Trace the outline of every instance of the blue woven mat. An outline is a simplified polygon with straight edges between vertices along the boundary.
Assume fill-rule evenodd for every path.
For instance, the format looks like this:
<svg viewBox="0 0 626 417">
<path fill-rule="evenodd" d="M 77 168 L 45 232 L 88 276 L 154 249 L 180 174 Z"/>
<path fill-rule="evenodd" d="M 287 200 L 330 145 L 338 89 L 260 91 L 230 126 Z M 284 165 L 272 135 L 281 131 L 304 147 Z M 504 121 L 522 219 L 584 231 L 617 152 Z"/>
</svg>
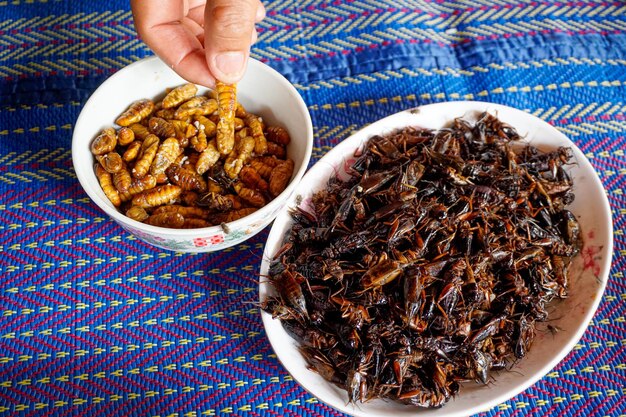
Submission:
<svg viewBox="0 0 626 417">
<path fill-rule="evenodd" d="M 0 0 L 0 353 L 0 416 L 82 415 L 87 416 L 191 416 L 214 415 L 251 416 L 338 416 L 342 415 L 313 398 L 291 379 L 274 355 L 263 331 L 258 310 L 249 302 L 257 300 L 257 273 L 267 231 L 230 250 L 203 256 L 157 250 L 129 236 L 89 200 L 76 179 L 71 165 L 70 142 L 73 125 L 86 98 L 107 76 L 131 62 L 152 54 L 135 34 L 127 1 Z M 522 394 L 480 415 L 487 416 L 625 416 L 626 346 L 624 265 L 626 250 L 623 233 L 625 215 L 626 141 L 626 4 L 616 1 L 533 1 L 355 0 L 347 1 L 278 0 L 266 3 L 268 11 L 252 54 L 286 75 L 297 87 L 311 110 L 315 131 L 314 160 L 363 125 L 402 109 L 437 101 L 466 99 L 491 101 L 521 108 L 551 123 L 568 136 L 587 154 L 607 189 L 615 221 L 615 256 L 606 294 L 590 327 L 572 352 L 552 372 Z"/>
</svg>

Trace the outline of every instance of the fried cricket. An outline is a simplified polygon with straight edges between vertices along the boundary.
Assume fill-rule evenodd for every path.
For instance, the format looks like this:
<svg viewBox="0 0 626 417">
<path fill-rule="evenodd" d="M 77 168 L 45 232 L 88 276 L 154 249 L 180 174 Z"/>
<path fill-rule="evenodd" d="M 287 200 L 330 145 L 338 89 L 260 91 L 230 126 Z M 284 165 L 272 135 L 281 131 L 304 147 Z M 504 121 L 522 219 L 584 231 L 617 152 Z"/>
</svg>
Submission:
<svg viewBox="0 0 626 417">
<path fill-rule="evenodd" d="M 271 261 L 267 278 L 275 293 L 262 301 L 262 309 L 280 320 L 286 331 L 297 341 L 310 369 L 347 391 L 349 402 L 363 402 L 381 398 L 423 408 L 440 408 L 458 393 L 462 380 L 488 385 L 495 377 L 495 371 L 508 369 L 517 361 L 526 356 L 536 337 L 536 323 L 548 321 L 552 302 L 567 296 L 569 267 L 582 246 L 582 234 L 576 217 L 565 207 L 574 200 L 573 183 L 565 168 L 572 162 L 572 150 L 563 147 L 546 153 L 520 140 L 519 133 L 490 114 L 483 114 L 474 124 L 457 118 L 451 126 L 438 131 L 406 128 L 381 136 L 372 136 L 350 169 L 348 180 L 333 178 L 304 205 L 292 210 L 293 225 L 284 238 L 285 245 Z M 284 163 L 271 171 L 274 176 Z"/>
</svg>

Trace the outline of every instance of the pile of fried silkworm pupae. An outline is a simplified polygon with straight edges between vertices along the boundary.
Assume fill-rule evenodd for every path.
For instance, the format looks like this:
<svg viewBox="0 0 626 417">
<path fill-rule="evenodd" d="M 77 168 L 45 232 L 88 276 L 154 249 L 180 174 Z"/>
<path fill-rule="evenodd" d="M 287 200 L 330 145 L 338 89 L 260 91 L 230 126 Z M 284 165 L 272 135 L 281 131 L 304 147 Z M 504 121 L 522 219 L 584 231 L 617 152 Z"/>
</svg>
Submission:
<svg viewBox="0 0 626 417">
<path fill-rule="evenodd" d="M 408 127 L 384 136 L 372 136 L 348 172 L 352 176 L 347 182 L 332 177 L 326 187 L 291 211 L 293 223 L 264 278 L 271 289 L 268 297 L 261 301 L 261 309 L 280 320 L 285 330 L 297 341 L 310 369 L 347 391 L 350 402 L 363 402 L 377 398 L 389 399 L 420 407 L 439 408 L 457 393 L 461 382 L 475 381 L 486 385 L 494 376 L 491 371 L 506 369 L 527 354 L 536 334 L 536 323 L 547 320 L 550 301 L 568 296 L 568 268 L 583 244 L 578 220 L 565 207 L 573 201 L 572 181 L 565 169 L 572 158 L 572 149 L 562 147 L 545 153 L 523 142 L 515 129 L 486 112 L 473 123 L 457 118 L 451 127 L 434 131 Z"/>
<path fill-rule="evenodd" d="M 155 103 L 150 98 L 133 102 L 115 121 L 119 128 L 110 127 L 105 129 L 92 141 L 90 149 L 96 159 L 95 172 L 103 191 L 112 204 L 132 219 L 152 225 L 171 228 L 199 228 L 227 223 L 251 214 L 280 194 L 290 181 L 295 163 L 287 157 L 287 146 L 290 141 L 289 133 L 281 126 L 266 126 L 260 117 L 246 111 L 236 99 L 236 86 L 217 82 L 216 88 L 201 96 L 195 84 L 185 84 L 168 91 L 162 100 Z"/>
</svg>

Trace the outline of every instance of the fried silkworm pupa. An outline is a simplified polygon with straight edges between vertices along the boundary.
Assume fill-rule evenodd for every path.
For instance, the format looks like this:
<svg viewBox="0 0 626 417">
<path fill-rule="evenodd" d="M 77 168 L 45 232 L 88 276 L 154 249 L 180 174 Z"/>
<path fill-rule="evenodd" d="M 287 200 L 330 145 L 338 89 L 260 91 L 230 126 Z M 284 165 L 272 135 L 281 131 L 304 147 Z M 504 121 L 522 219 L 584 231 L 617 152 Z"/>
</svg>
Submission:
<svg viewBox="0 0 626 417">
<path fill-rule="evenodd" d="M 236 91 L 236 86 L 231 84 L 227 84 L 217 81 L 216 86 L 218 97 L 218 120 L 216 134 L 216 143 L 218 151 L 223 155 L 227 155 L 231 153 L 235 144 L 235 138 L 234 134 L 235 130 Z"/>
<path fill-rule="evenodd" d="M 133 132 L 135 140 L 136 139 L 143 140 L 151 133 L 147 127 L 139 123 L 135 123 L 131 125 L 130 124 L 129 129 Z"/>
<path fill-rule="evenodd" d="M 285 128 L 278 126 L 269 126 L 266 131 L 266 136 L 267 140 L 276 143 L 280 145 L 286 146 L 290 143 L 291 139 L 289 133 Z"/>
<path fill-rule="evenodd" d="M 255 142 L 254 138 L 248 136 L 241 139 L 240 140 L 235 149 L 228 157 L 224 163 L 224 170 L 231 179 L 235 179 L 238 177 L 241 170 L 251 157 L 255 147 Z"/>
<path fill-rule="evenodd" d="M 173 89 L 163 98 L 162 102 L 163 108 L 168 109 L 176 107 L 187 100 L 195 96 L 198 90 L 195 84 L 189 83 L 177 87 Z"/>
<path fill-rule="evenodd" d="M 181 187 L 184 191 L 196 191 L 201 193 L 207 191 L 207 183 L 201 175 L 194 171 L 182 167 L 176 164 L 172 164 L 167 168 L 165 172 L 170 182 Z"/>
<path fill-rule="evenodd" d="M 183 229 L 193 229 L 200 228 L 209 227 L 213 225 L 212 223 L 204 219 L 196 218 L 185 218 L 184 221 L 183 225 L 180 227 Z"/>
<path fill-rule="evenodd" d="M 176 129 L 172 123 L 162 118 L 158 117 L 151 117 L 148 122 L 148 127 L 149 131 L 157 136 L 162 139 L 164 139 L 172 137 L 176 137 Z"/>
<path fill-rule="evenodd" d="M 254 115 L 250 113 L 247 113 L 244 118 L 244 123 L 251 129 L 251 134 L 255 141 L 255 145 L 254 152 L 258 155 L 265 155 L 268 151 L 268 147 L 267 140 L 263 131 L 262 125 L 258 116 Z"/>
<path fill-rule="evenodd" d="M 241 169 L 239 176 L 240 180 L 248 187 L 254 189 L 264 192 L 268 191 L 269 185 L 266 180 L 262 178 L 260 174 L 252 166 L 248 165 Z"/>
<path fill-rule="evenodd" d="M 163 212 L 165 213 L 153 214 L 144 220 L 145 223 L 150 225 L 162 227 L 179 229 L 183 227 L 185 223 L 185 219 L 180 213 L 174 212 Z"/>
<path fill-rule="evenodd" d="M 207 220 L 211 214 L 207 209 L 200 207 L 191 207 L 175 204 L 167 205 L 160 206 L 154 209 L 153 214 L 167 213 L 171 212 L 175 212 L 181 214 L 185 218 L 195 218 Z"/>
<path fill-rule="evenodd" d="M 291 179 L 293 173 L 294 167 L 294 163 L 290 158 L 273 169 L 270 176 L 269 181 L 269 188 L 271 195 L 275 197 L 284 191 L 288 184 Z"/>
<path fill-rule="evenodd" d="M 115 129 L 111 128 L 106 128 L 92 141 L 90 149 L 94 155 L 102 155 L 106 154 L 115 150 L 117 143 L 117 135 Z"/>
<path fill-rule="evenodd" d="M 149 215 L 145 209 L 141 207 L 136 206 L 132 206 L 126 211 L 125 215 L 132 219 L 140 222 L 144 222 L 149 216 Z"/>
<path fill-rule="evenodd" d="M 141 178 L 148 173 L 159 148 L 160 141 L 156 135 L 150 134 L 142 143 L 138 158 L 134 166 L 131 171 L 132 175 L 136 178 Z"/>
<path fill-rule="evenodd" d="M 267 154 L 275 156 L 280 159 L 286 159 L 287 154 L 286 152 L 286 148 L 283 146 L 279 144 L 272 142 L 268 142 L 266 146 L 266 152 Z"/>
<path fill-rule="evenodd" d="M 196 166 L 196 170 L 198 174 L 204 174 L 217 163 L 220 158 L 220 153 L 217 147 L 215 140 L 210 140 L 205 148 L 200 155 L 197 161 Z"/>
<path fill-rule="evenodd" d="M 131 128 L 127 127 L 121 127 L 117 132 L 117 141 L 118 145 L 122 146 L 126 146 L 133 142 L 135 139 L 135 133 Z"/>
<path fill-rule="evenodd" d="M 247 111 L 236 99 L 236 86 L 217 82 L 217 89 L 198 96 L 198 88 L 193 84 L 184 84 L 167 90 L 161 102 L 148 99 L 134 101 L 116 120 L 118 127 L 105 128 L 89 144 L 95 159 L 103 169 L 98 169 L 98 179 L 110 200 L 130 218 L 166 227 L 192 228 L 218 224 L 240 218 L 267 204 L 284 186 L 281 182 L 288 181 L 291 174 L 282 172 L 293 162 L 284 165 L 289 134 L 283 129 L 265 125 L 262 118 Z M 164 216 L 165 212 L 176 212 L 184 218 L 184 225 L 177 216 Z M 209 212 L 220 214 L 217 219 L 205 214 Z"/>
<path fill-rule="evenodd" d="M 149 174 L 140 179 L 132 178 L 129 186 L 126 191 L 132 196 L 153 188 L 157 186 L 158 182 L 158 178 L 155 176 Z"/>
<path fill-rule="evenodd" d="M 175 203 L 182 192 L 182 188 L 175 185 L 165 184 L 142 192 L 134 196 L 132 200 L 132 205 L 144 208 L 151 208 L 163 205 Z"/>
<path fill-rule="evenodd" d="M 241 208 L 243 209 L 228 211 L 229 212 L 220 213 L 216 214 L 213 219 L 216 224 L 227 223 L 232 222 L 238 220 L 255 212 L 259 209 L 255 208 Z"/>
<path fill-rule="evenodd" d="M 142 99 L 136 101 L 130 105 L 128 109 L 121 114 L 116 120 L 115 122 L 120 126 L 126 127 L 136 123 L 138 123 L 150 115 L 154 109 L 154 104 L 152 100 L 146 99 Z"/>
<path fill-rule="evenodd" d="M 204 127 L 204 133 L 208 139 L 216 135 L 216 124 L 208 118 L 202 115 L 195 115 L 194 118 L 197 129 L 199 130 Z"/>
<path fill-rule="evenodd" d="M 203 96 L 195 96 L 184 102 L 176 109 L 174 117 L 179 120 L 185 120 L 198 115 L 204 116 L 212 113 L 216 110 L 218 105 L 216 101 Z"/>
<path fill-rule="evenodd" d="M 107 172 L 113 174 L 119 171 L 123 166 L 123 161 L 121 156 L 116 152 L 110 152 L 103 155 L 97 155 L 96 158 Z"/>
<path fill-rule="evenodd" d="M 259 208 L 264 206 L 266 203 L 266 199 L 260 191 L 246 187 L 242 182 L 236 182 L 233 186 L 239 197 L 251 205 L 251 206 Z"/>
<path fill-rule="evenodd" d="M 131 186 L 132 181 L 132 177 L 126 166 L 124 166 L 113 175 L 113 183 L 115 187 L 119 192 L 123 194 L 128 192 Z"/>
<path fill-rule="evenodd" d="M 109 200 L 115 207 L 119 207 L 121 205 L 121 201 L 119 193 L 113 184 L 111 174 L 106 171 L 98 162 L 94 167 L 96 176 L 104 193 Z"/>
<path fill-rule="evenodd" d="M 181 148 L 177 139 L 173 137 L 169 137 L 160 143 L 150 167 L 150 173 L 153 175 L 158 175 L 164 173 L 169 166 L 175 161 L 181 152 Z"/>
<path fill-rule="evenodd" d="M 126 162 L 130 162 L 136 159 L 139 154 L 142 147 L 142 143 L 141 141 L 135 140 L 128 145 L 124 152 L 122 156 L 122 159 Z"/>
</svg>

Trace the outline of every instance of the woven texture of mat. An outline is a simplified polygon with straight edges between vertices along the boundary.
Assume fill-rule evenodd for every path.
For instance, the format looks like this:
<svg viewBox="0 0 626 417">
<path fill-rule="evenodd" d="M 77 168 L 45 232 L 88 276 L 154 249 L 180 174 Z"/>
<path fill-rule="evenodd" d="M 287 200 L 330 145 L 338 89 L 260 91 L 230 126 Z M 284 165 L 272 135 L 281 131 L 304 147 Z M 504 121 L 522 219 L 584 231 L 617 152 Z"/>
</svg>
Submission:
<svg viewBox="0 0 626 417">
<path fill-rule="evenodd" d="M 0 0 L 0 329 L 0 416 L 297 416 L 342 416 L 303 390 L 286 372 L 271 350 L 253 301 L 257 300 L 258 269 L 268 229 L 243 244 L 223 252 L 201 255 L 160 251 L 133 238 L 98 209 L 83 192 L 73 172 L 70 149 L 73 126 L 84 102 L 105 78 L 126 65 L 152 53 L 136 36 L 128 2 L 119 0 Z M 605 186 L 613 210 L 615 233 L 614 261 L 607 289 L 593 322 L 576 347 L 557 367 L 525 392 L 480 416 L 626 416 L 626 287 L 623 274 L 626 256 L 624 237 L 626 157 L 626 4 L 615 1 L 536 1 L 354 0 L 348 1 L 278 0 L 265 3 L 268 17 L 259 25 L 259 40 L 252 53 L 293 81 L 311 111 L 315 135 L 313 162 L 355 130 L 382 117 L 416 105 L 449 100 L 485 100 L 523 109 L 549 122 L 573 140 L 590 159 Z"/>
</svg>

